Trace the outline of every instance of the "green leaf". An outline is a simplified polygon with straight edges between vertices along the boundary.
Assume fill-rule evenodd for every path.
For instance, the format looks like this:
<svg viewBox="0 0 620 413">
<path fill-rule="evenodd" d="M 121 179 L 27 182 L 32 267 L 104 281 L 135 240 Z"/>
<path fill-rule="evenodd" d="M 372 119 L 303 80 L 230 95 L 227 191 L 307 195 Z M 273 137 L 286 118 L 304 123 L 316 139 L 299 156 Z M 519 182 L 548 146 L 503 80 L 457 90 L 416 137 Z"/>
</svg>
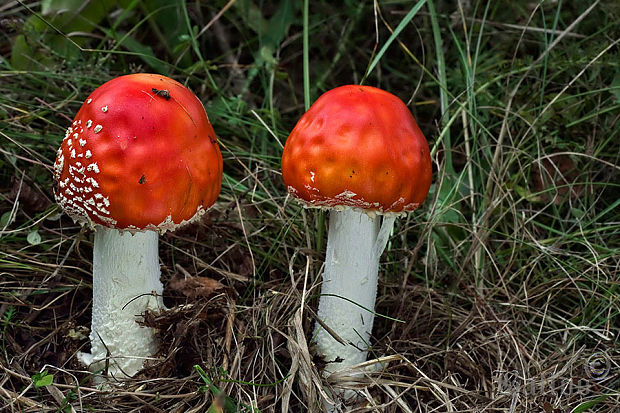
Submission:
<svg viewBox="0 0 620 413">
<path fill-rule="evenodd" d="M 183 14 L 182 10 L 186 7 L 185 2 L 181 0 L 141 0 L 140 6 L 149 18 L 149 26 L 154 30 L 155 42 L 151 41 L 149 44 L 159 43 L 167 52 L 173 56 L 173 61 L 177 61 L 179 57 L 179 53 L 186 51 L 191 45 L 192 36 L 188 32 L 183 18 Z M 181 67 L 186 67 L 192 63 L 192 59 L 190 54 L 184 54 L 179 63 Z M 200 29 L 196 25 L 192 29 L 194 39 Z"/>
<path fill-rule="evenodd" d="M 52 14 L 69 10 L 75 10 L 81 6 L 83 2 L 82 0 L 42 0 L 41 3 L 41 14 L 45 16 Z"/>
<path fill-rule="evenodd" d="M 52 384 L 53 383 L 54 375 L 47 372 L 47 370 L 44 370 L 43 372 L 35 374 L 32 378 L 34 383 L 33 383 L 35 388 L 38 388 L 47 386 Z"/>
<path fill-rule="evenodd" d="M 609 395 L 603 395 L 593 400 L 587 401 L 583 403 L 576 407 L 573 411 L 573 413 L 580 413 L 585 412 L 589 409 L 595 406 L 609 397 Z"/>
<path fill-rule="evenodd" d="M 132 52 L 138 53 L 141 59 L 158 73 L 169 74 L 169 69 L 167 65 L 160 60 L 156 58 L 154 53 L 151 47 L 142 44 L 136 40 L 132 37 L 123 37 L 126 34 L 117 30 L 117 36 L 122 37 L 122 44 L 128 50 Z"/>
<path fill-rule="evenodd" d="M 616 71 L 614 78 L 610 87 L 611 91 L 615 96 L 617 101 L 620 102 L 620 71 Z"/>
<path fill-rule="evenodd" d="M 300 2 L 288 0 L 282 0 L 274 15 L 268 20 L 263 18 L 260 10 L 251 2 L 246 2 L 245 7 L 247 8 L 240 14 L 247 17 L 246 24 L 259 35 L 260 43 L 260 48 L 254 55 L 255 62 L 257 66 L 264 66 L 271 70 L 275 68 L 277 61 L 274 55 L 281 43 L 284 39 L 290 27 L 296 20 Z"/>
<path fill-rule="evenodd" d="M 25 69 L 29 68 L 32 63 L 31 59 L 32 59 L 33 52 L 24 35 L 18 35 L 15 39 L 12 46 L 10 62 L 12 67 L 16 69 Z"/>
<path fill-rule="evenodd" d="M 216 397 L 208 409 L 206 413 L 223 413 L 224 411 L 224 405 L 223 407 L 221 398 Z"/>
<path fill-rule="evenodd" d="M 36 10 L 29 10 L 33 13 L 24 24 L 24 36 L 18 36 L 14 42 L 11 57 L 11 63 L 14 69 L 24 70 L 45 69 L 55 61 L 52 56 L 57 55 L 66 61 L 76 60 L 81 54 L 80 47 L 86 42 L 87 37 L 79 36 L 66 37 L 68 33 L 91 33 L 99 22 L 106 17 L 116 4 L 118 0 L 100 0 L 85 3 L 81 0 L 46 0 L 41 3 L 41 14 L 35 14 Z"/>
<path fill-rule="evenodd" d="M 585 213 L 584 209 L 573 207 L 571 208 L 570 209 L 571 213 L 575 218 L 580 219 L 584 217 Z"/>
<path fill-rule="evenodd" d="M 240 9 L 240 14 L 244 21 L 245 25 L 258 34 L 263 34 L 264 29 L 268 26 L 268 22 L 263 18 L 260 8 L 256 6 L 253 2 L 248 0 L 238 1 L 235 4 L 236 7 Z"/>
<path fill-rule="evenodd" d="M 296 21 L 296 13 L 299 3 L 298 1 L 284 0 L 280 2 L 280 4 L 276 12 L 269 20 L 263 43 L 269 47 L 276 48 L 282 42 L 286 35 L 290 26 Z"/>
<path fill-rule="evenodd" d="M 4 325 L 4 329 L 6 329 L 6 327 L 11 321 L 16 312 L 16 311 L 15 307 L 11 306 L 9 306 L 2 317 L 2 322 Z"/>
<path fill-rule="evenodd" d="M 4 227 L 3 228 L 9 225 L 13 220 L 13 213 L 10 211 L 3 213 L 1 217 L 0 218 L 0 227 Z"/>
<path fill-rule="evenodd" d="M 36 229 L 32 231 L 27 235 L 27 242 L 31 245 L 35 245 L 40 244 L 42 240 L 41 236 Z"/>
<path fill-rule="evenodd" d="M 260 48 L 260 59 L 261 63 L 265 63 L 268 67 L 272 67 L 276 65 L 278 63 L 277 62 L 273 55 L 274 54 L 274 50 L 269 46 L 266 45 Z"/>
</svg>

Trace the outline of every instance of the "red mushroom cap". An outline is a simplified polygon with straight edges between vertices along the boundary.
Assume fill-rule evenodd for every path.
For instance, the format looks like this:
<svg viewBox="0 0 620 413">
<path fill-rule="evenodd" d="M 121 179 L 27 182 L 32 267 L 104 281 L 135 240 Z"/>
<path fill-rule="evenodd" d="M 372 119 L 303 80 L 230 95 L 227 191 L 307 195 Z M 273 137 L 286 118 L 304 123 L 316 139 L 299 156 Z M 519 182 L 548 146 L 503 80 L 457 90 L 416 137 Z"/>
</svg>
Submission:
<svg viewBox="0 0 620 413">
<path fill-rule="evenodd" d="M 366 86 L 348 85 L 336 88 L 323 94 L 300 119 L 286 141 L 281 162 L 283 178 L 291 194 L 310 206 L 326 207 L 347 206 L 381 213 L 392 212 L 396 213 L 414 210 L 424 201 L 431 183 L 432 173 L 430 153 L 428 144 L 407 106 L 396 96 L 380 89 Z"/>
<path fill-rule="evenodd" d="M 56 183 L 55 192 L 57 202 L 77 221 L 120 229 L 155 230 L 162 232 L 173 229 L 196 218 L 216 201 L 220 191 L 223 168 L 222 159 L 216 136 L 201 102 L 192 92 L 178 82 L 164 76 L 152 74 L 134 74 L 116 78 L 102 85 L 93 92 L 79 110 L 58 151 L 54 169 Z"/>
</svg>

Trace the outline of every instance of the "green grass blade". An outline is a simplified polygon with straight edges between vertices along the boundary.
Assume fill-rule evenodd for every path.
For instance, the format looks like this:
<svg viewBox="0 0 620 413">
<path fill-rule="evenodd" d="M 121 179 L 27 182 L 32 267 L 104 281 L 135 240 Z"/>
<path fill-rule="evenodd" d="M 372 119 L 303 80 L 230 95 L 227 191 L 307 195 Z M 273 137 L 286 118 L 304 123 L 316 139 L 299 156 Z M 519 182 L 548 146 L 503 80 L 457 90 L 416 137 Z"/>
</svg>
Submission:
<svg viewBox="0 0 620 413">
<path fill-rule="evenodd" d="M 303 17 L 303 73 L 304 95 L 304 102 L 305 110 L 308 110 L 310 106 L 310 87 L 309 64 L 309 0 L 304 0 Z"/>
<path fill-rule="evenodd" d="M 374 58 L 367 70 L 360 84 L 364 83 L 367 77 L 377 65 L 389 47 L 394 41 L 400 33 L 413 18 L 422 7 L 427 1 L 425 0 L 420 0 L 407 14 L 401 21 L 396 28 L 392 34 L 388 39 Z"/>
<path fill-rule="evenodd" d="M 443 50 L 443 44 L 436 11 L 432 0 L 428 0 L 428 5 L 435 47 L 437 63 L 438 78 L 440 89 L 441 116 L 442 133 L 444 136 L 443 141 L 445 148 L 445 166 L 448 172 L 453 172 L 451 149 L 451 138 L 448 123 L 449 122 L 448 109 L 447 79 L 445 65 L 445 58 Z"/>
</svg>

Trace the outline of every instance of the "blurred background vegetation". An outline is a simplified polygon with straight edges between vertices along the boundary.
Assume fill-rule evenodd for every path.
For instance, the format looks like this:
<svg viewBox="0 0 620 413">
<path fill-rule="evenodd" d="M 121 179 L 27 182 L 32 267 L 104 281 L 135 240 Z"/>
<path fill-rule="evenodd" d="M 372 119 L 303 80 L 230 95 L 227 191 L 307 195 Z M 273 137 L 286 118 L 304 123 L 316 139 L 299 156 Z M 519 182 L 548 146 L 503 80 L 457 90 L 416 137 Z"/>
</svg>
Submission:
<svg viewBox="0 0 620 413">
<path fill-rule="evenodd" d="M 384 404 L 382 411 L 459 411 L 484 408 L 488 411 L 613 411 L 620 405 L 619 328 L 620 211 L 619 170 L 620 71 L 618 54 L 620 5 L 617 1 L 436 1 L 156 0 L 6 0 L 0 4 L 0 301 L 2 341 L 0 396 L 6 405 L 68 409 L 78 398 L 98 411 L 140 409 L 147 411 L 199 411 L 223 392 L 231 396 L 223 406 L 255 406 L 265 411 L 310 410 L 320 405 L 319 364 L 301 343 L 311 334 L 313 319 L 293 317 L 302 304 L 316 309 L 326 222 L 319 212 L 303 210 L 288 198 L 278 169 L 282 144 L 307 105 L 325 91 L 340 85 L 361 82 L 391 91 L 408 104 L 431 145 L 435 178 L 425 205 L 398 222 L 382 264 L 377 311 L 396 319 L 377 318 L 372 344 L 376 355 L 398 355 L 385 372 L 358 381 L 366 393 L 365 409 Z M 209 317 L 187 310 L 152 321 L 163 330 L 160 360 L 135 384 L 136 393 L 178 395 L 156 401 L 144 395 L 82 393 L 72 375 L 88 386 L 88 376 L 75 361 L 75 351 L 89 344 L 77 333 L 89 325 L 91 233 L 76 226 L 54 206 L 50 169 L 65 129 L 87 95 L 99 85 L 120 74 L 149 71 L 170 76 L 190 87 L 203 102 L 222 145 L 225 177 L 220 200 L 201 224 L 162 237 L 161 255 L 168 308 L 199 302 Z M 607 376 L 583 393 L 542 391 L 525 396 L 497 393 L 497 371 L 517 371 L 521 382 L 539 384 L 551 374 L 561 384 L 583 379 L 589 355 L 602 351 L 612 364 Z M 46 364 L 63 397 L 32 387 L 22 391 Z M 193 295 L 173 282 L 190 274 L 199 284 L 208 278 L 217 281 L 217 290 Z M 196 364 L 211 369 L 207 377 L 191 367 Z"/>
</svg>

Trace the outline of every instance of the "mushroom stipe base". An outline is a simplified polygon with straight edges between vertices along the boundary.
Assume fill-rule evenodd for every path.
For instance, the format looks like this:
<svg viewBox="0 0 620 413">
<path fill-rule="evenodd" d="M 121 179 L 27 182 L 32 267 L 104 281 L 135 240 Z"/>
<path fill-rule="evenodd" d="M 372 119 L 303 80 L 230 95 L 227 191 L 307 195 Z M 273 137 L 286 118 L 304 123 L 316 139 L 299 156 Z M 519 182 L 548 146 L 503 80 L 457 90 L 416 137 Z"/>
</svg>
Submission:
<svg viewBox="0 0 620 413">
<path fill-rule="evenodd" d="M 147 310 L 157 310 L 163 308 L 162 294 L 163 288 L 160 278 L 160 269 L 158 257 L 158 234 L 152 231 L 138 232 L 132 235 L 128 232 L 122 233 L 115 229 L 97 226 L 94 238 L 93 261 L 93 301 L 92 322 L 90 335 L 91 353 L 78 353 L 79 360 L 92 371 L 106 373 L 104 369 L 108 366 L 107 376 L 123 379 L 135 375 L 143 366 L 145 360 L 156 352 L 157 345 L 154 329 L 140 326 L 137 322 Z"/>
<path fill-rule="evenodd" d="M 377 290 L 379 261 L 394 223 L 394 218 L 384 218 L 381 226 L 378 218 L 372 218 L 362 212 L 347 208 L 341 211 L 332 210 L 330 213 L 328 238 L 324 273 L 318 312 L 318 317 L 328 325 L 348 345 L 343 345 L 317 324 L 315 332 L 315 339 L 318 352 L 327 363 L 324 373 L 328 375 L 337 370 L 366 361 L 367 354 L 374 318 L 374 309 Z"/>
</svg>

